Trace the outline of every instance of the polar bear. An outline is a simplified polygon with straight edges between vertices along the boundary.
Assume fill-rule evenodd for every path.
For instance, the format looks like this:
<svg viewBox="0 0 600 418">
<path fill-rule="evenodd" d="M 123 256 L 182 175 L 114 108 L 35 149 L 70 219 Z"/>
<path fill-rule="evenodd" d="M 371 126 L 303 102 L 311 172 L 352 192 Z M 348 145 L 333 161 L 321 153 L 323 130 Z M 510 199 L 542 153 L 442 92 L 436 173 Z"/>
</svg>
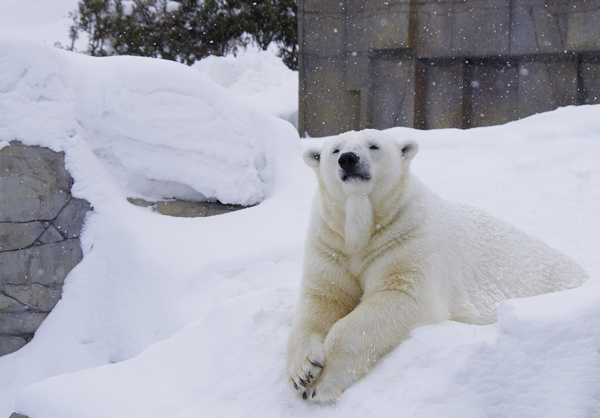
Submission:
<svg viewBox="0 0 600 418">
<path fill-rule="evenodd" d="M 400 344 L 415 327 L 452 320 L 473 324 L 489 324 L 496 321 L 495 303 L 506 299 L 524 297 L 576 287 L 588 278 L 586 274 L 573 260 L 480 210 L 443 201 L 410 173 L 410 163 L 417 153 L 418 143 L 411 141 L 398 141 L 379 131 L 348 132 L 328 140 L 319 148 L 306 149 L 304 161 L 316 171 L 318 182 L 306 243 L 301 291 L 288 344 L 286 374 L 293 392 L 305 400 L 322 404 L 334 403 L 340 399 L 343 391 L 367 373 L 377 360 Z"/>
</svg>

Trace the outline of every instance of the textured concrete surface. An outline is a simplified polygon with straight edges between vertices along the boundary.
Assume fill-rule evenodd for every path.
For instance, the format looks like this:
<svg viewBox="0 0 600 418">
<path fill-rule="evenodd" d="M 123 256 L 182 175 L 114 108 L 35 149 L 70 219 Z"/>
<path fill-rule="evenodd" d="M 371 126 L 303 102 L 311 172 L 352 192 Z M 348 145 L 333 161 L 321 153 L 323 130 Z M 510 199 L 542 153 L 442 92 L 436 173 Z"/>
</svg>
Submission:
<svg viewBox="0 0 600 418">
<path fill-rule="evenodd" d="M 466 128 L 499 124 L 563 106 L 600 103 L 600 0 L 555 1 L 535 0 L 401 0 L 335 1 L 299 0 L 299 71 L 300 81 L 299 132 L 314 137 L 338 134 L 345 131 L 369 128 L 384 129 L 397 125 L 424 129 L 441 128 Z"/>
</svg>

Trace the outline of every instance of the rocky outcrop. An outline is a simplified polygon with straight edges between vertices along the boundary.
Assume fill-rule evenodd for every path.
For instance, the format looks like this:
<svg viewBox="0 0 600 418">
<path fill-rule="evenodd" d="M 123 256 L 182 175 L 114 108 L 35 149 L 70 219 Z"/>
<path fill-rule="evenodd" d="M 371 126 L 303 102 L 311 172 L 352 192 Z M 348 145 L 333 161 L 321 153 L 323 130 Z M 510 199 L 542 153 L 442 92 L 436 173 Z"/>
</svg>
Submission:
<svg viewBox="0 0 600 418">
<path fill-rule="evenodd" d="M 137 198 L 128 198 L 129 203 L 137 206 L 146 207 L 150 207 L 155 212 L 163 215 L 175 217 L 206 217 L 224 214 L 246 208 L 245 206 L 229 204 L 225 204 L 218 202 L 192 202 L 179 200 L 175 200 L 151 202 Z"/>
<path fill-rule="evenodd" d="M 0 356 L 16 351 L 29 341 L 41 323 L 60 299 L 64 280 L 67 275 L 82 259 L 79 237 L 86 214 L 91 210 L 89 203 L 71 196 L 70 192 L 73 181 L 64 164 L 64 155 L 42 147 L 28 147 L 15 141 L 0 150 Z"/>
<path fill-rule="evenodd" d="M 83 258 L 79 238 L 86 216 L 92 209 L 87 201 L 75 198 L 70 193 L 73 180 L 65 168 L 64 155 L 39 146 L 28 146 L 15 141 L 0 149 L 0 356 L 14 352 L 30 341 L 39 326 L 60 299 L 65 277 Z M 133 205 L 150 207 L 154 211 L 163 215 L 182 217 L 207 217 L 242 209 L 243 206 L 222 204 L 218 202 L 188 202 L 175 200 L 151 202 L 140 199 L 128 199 Z"/>
</svg>

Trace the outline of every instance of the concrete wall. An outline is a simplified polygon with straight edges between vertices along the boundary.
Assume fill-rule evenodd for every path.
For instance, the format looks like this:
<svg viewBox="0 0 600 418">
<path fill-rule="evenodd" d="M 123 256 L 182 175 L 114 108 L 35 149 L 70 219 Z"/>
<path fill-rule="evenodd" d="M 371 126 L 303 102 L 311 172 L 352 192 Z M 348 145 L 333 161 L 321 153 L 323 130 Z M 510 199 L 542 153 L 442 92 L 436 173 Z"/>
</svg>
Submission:
<svg viewBox="0 0 600 418">
<path fill-rule="evenodd" d="M 15 141 L 0 150 L 0 356 L 13 352 L 25 345 L 60 298 L 65 277 L 82 259 L 79 237 L 85 216 L 92 209 L 86 201 L 72 197 L 70 192 L 73 181 L 64 165 L 64 154 L 40 147 L 27 147 Z"/>
<path fill-rule="evenodd" d="M 300 83 L 299 132 L 313 136 L 322 136 L 366 128 L 384 129 L 395 126 L 422 128 L 465 128 L 503 123 L 562 106 L 600 102 L 600 0 L 572 1 L 512 0 L 451 0 L 447 1 L 405 0 L 299 0 Z"/>
</svg>

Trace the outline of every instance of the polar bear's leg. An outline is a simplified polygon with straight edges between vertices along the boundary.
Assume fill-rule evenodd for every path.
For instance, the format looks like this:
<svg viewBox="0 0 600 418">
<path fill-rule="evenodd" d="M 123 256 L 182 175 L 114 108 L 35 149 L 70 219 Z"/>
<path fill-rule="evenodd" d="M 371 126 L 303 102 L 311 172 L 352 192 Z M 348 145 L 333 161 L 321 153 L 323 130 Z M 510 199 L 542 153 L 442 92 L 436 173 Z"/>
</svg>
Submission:
<svg viewBox="0 0 600 418">
<path fill-rule="evenodd" d="M 414 297 L 398 291 L 379 291 L 364 299 L 353 312 L 338 321 L 331 329 L 324 342 L 326 363 L 319 379 L 310 395 L 309 400 L 320 403 L 333 403 L 339 400 L 343 391 L 367 373 L 377 360 L 400 344 L 408 335 L 410 331 L 418 326 L 440 322 L 446 318 L 435 317 L 440 315 L 433 312 L 427 317 L 422 316 L 428 309 L 419 309 L 419 305 L 426 302 L 418 302 Z"/>
<path fill-rule="evenodd" d="M 322 295 L 312 294 L 305 291 L 300 299 L 290 336 L 288 344 L 287 362 L 286 371 L 289 382 L 297 395 L 306 399 L 312 394 L 313 390 L 311 389 L 326 363 L 324 347 L 324 340 L 332 325 L 341 318 L 350 312 L 348 308 L 340 302 Z"/>
</svg>

